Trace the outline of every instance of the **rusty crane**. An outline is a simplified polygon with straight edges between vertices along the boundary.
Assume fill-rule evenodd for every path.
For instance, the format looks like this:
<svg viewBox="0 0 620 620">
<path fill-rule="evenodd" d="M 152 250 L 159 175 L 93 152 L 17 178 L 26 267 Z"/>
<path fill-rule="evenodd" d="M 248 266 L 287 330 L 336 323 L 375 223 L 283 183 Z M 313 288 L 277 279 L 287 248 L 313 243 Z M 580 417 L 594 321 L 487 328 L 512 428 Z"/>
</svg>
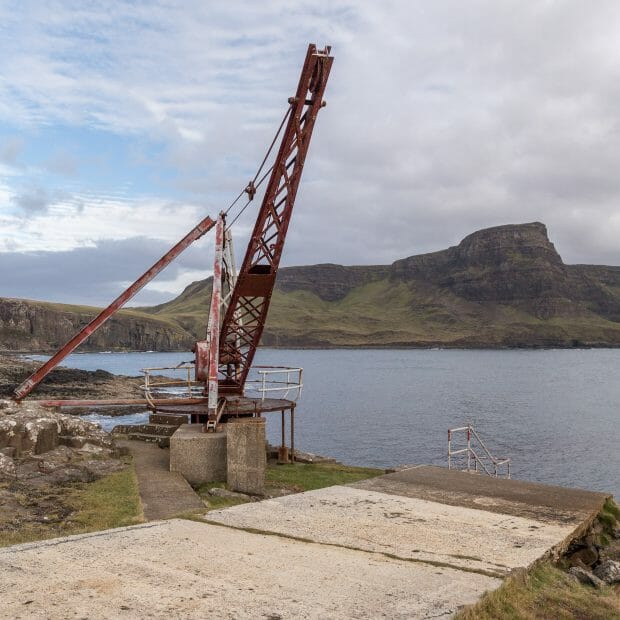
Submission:
<svg viewBox="0 0 620 620">
<path fill-rule="evenodd" d="M 195 343 L 194 382 L 203 386 L 197 396 L 161 398 L 146 394 L 145 399 L 93 400 L 50 400 L 41 402 L 49 406 L 144 405 L 152 409 L 175 411 L 179 407 L 190 407 L 193 421 L 206 423 L 206 430 L 215 430 L 219 421 L 229 415 L 258 414 L 264 411 L 282 409 L 281 402 L 270 408 L 269 402 L 244 399 L 244 391 L 252 363 L 263 332 L 297 192 L 317 115 L 325 104 L 323 97 L 333 60 L 328 46 L 321 50 L 311 43 L 308 48 L 295 95 L 288 99 L 288 107 L 274 139 L 256 175 L 227 210 L 216 218 L 206 217 L 146 272 L 37 370 L 15 389 L 14 398 L 20 402 L 68 355 L 134 296 L 163 269 L 191 244 L 215 227 L 215 256 L 213 268 L 213 283 L 206 339 Z M 231 242 L 230 227 L 252 201 L 258 189 L 266 181 L 266 189 L 239 273 L 235 273 Z M 272 166 L 262 173 L 280 135 L 280 144 Z M 247 202 L 232 219 L 233 211 L 243 196 Z"/>
</svg>

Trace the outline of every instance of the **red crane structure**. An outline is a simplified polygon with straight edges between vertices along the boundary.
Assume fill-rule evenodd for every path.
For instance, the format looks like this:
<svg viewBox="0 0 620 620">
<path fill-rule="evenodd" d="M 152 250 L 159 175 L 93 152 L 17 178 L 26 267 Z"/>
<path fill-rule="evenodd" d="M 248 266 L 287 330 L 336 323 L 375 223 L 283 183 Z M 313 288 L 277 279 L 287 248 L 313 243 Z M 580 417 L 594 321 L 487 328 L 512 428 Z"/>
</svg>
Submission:
<svg viewBox="0 0 620 620">
<path fill-rule="evenodd" d="M 311 43 L 308 48 L 295 95 L 289 98 L 287 112 L 258 172 L 229 208 L 215 220 L 207 217 L 43 365 L 15 389 L 14 398 L 20 402 L 68 355 L 192 243 L 214 227 L 216 231 L 213 282 L 206 339 L 195 344 L 195 382 L 205 385 L 199 397 L 177 398 L 159 398 L 131 399 L 98 401 L 70 400 L 39 401 L 50 406 L 70 406 L 143 404 L 153 409 L 177 411 L 177 407 L 191 405 L 192 420 L 207 423 L 207 429 L 215 429 L 222 416 L 250 414 L 285 409 L 282 403 L 256 403 L 257 399 L 244 399 L 244 391 L 252 363 L 263 332 L 299 184 L 318 112 L 325 104 L 323 97 L 333 60 L 328 46 L 321 50 Z M 259 187 L 268 178 L 266 189 L 238 276 L 234 272 L 234 258 L 232 253 L 230 227 L 226 222 L 228 213 L 245 193 L 247 202 L 234 219 L 232 224 L 252 201 Z M 258 179 L 281 132 L 282 138 L 273 165 Z"/>
</svg>

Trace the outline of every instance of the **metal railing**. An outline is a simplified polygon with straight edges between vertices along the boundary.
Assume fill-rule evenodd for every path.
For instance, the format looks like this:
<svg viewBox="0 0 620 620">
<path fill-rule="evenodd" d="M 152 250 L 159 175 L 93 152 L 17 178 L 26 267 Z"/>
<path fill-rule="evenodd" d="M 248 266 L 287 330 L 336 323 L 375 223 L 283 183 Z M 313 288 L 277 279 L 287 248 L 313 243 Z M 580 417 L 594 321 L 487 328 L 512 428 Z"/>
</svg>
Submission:
<svg viewBox="0 0 620 620">
<path fill-rule="evenodd" d="M 468 424 L 467 426 L 450 429 L 448 431 L 448 469 L 453 469 L 453 457 L 458 456 L 459 458 L 466 459 L 466 466 L 460 468 L 467 472 L 484 473 L 493 477 L 504 477 L 510 479 L 511 475 L 510 468 L 511 458 L 499 458 L 492 455 L 472 425 Z M 453 434 L 462 432 L 466 433 L 466 447 L 456 449 L 452 449 Z"/>
<path fill-rule="evenodd" d="M 190 398 L 198 397 L 202 397 L 204 389 L 204 383 L 193 380 L 194 365 L 189 363 L 183 363 L 174 367 L 154 367 L 140 369 L 144 376 L 144 383 L 140 386 L 145 395 L 145 399 L 152 404 L 153 396 L 158 396 L 162 393 L 167 394 L 172 394 L 176 396 L 184 395 Z M 177 375 L 181 375 L 179 378 L 162 375 L 161 371 L 166 371 L 167 374 Z"/>
<path fill-rule="evenodd" d="M 140 386 L 145 395 L 145 399 L 152 404 L 153 398 L 163 395 L 185 396 L 189 398 L 204 398 L 204 382 L 195 381 L 193 377 L 195 368 L 193 363 L 182 363 L 177 366 L 144 368 L 140 370 L 144 375 L 144 383 Z M 278 398 L 296 401 L 301 394 L 303 386 L 302 379 L 303 368 L 272 366 L 253 366 L 258 378 L 246 381 L 246 391 L 258 393 L 263 401 L 271 394 L 277 394 Z"/>
<path fill-rule="evenodd" d="M 258 378 L 246 382 L 246 389 L 252 390 L 259 393 L 263 401 L 270 394 L 279 391 L 278 398 L 286 399 L 296 401 L 301 394 L 303 386 L 302 378 L 303 368 L 271 366 L 255 366 L 252 368 L 256 371 Z M 294 395 L 289 398 L 292 392 Z"/>
</svg>

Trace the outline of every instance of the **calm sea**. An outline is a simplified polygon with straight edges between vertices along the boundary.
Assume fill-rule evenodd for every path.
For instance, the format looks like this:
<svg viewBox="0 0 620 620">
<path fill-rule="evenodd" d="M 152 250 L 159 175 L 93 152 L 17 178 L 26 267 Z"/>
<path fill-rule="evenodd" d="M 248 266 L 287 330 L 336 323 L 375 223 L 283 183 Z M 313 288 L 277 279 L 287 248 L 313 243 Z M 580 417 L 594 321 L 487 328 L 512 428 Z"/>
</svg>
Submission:
<svg viewBox="0 0 620 620">
<path fill-rule="evenodd" d="M 409 463 L 447 464 L 447 429 L 471 422 L 495 455 L 511 457 L 513 478 L 613 492 L 620 498 L 620 349 L 507 351 L 467 350 L 262 350 L 255 363 L 304 367 L 304 388 L 296 414 L 296 440 L 298 448 L 335 457 L 346 463 L 381 467 Z M 190 353 L 102 353 L 71 355 L 64 365 L 89 370 L 101 369 L 120 374 L 138 375 L 141 367 L 168 366 L 193 358 Z M 267 425 L 271 440 L 278 438 L 279 414 L 267 414 L 274 416 Z M 107 428 L 122 420 L 111 420 L 95 417 Z"/>
</svg>

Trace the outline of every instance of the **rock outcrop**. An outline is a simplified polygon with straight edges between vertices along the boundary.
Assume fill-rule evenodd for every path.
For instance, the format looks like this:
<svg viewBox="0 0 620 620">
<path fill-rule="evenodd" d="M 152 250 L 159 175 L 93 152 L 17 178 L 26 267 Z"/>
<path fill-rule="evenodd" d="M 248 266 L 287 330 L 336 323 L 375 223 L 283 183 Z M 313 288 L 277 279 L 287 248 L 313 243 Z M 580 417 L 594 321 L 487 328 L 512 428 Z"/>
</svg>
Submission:
<svg viewBox="0 0 620 620">
<path fill-rule="evenodd" d="M 390 266 L 345 266 L 333 264 L 320 264 L 311 266 L 283 268 L 279 271 L 276 285 L 278 290 L 287 293 L 295 291 L 306 291 L 318 296 L 322 300 L 330 302 L 341 300 L 356 288 L 386 278 L 390 272 Z"/>
<path fill-rule="evenodd" d="M 97 425 L 85 421 L 78 417 L 59 413 L 32 402 L 17 404 L 12 401 L 0 400 L 0 543 L 9 544 L 39 535 L 44 537 L 64 535 L 80 507 L 75 498 L 76 489 L 126 467 L 110 436 Z"/>
<path fill-rule="evenodd" d="M 620 562 L 609 559 L 606 559 L 599 564 L 593 571 L 593 573 L 597 578 L 606 583 L 612 585 L 610 584 L 620 583 Z"/>
<path fill-rule="evenodd" d="M 35 402 L 18 404 L 12 401 L 0 401 L 0 453 L 4 457 L 0 469 L 7 475 L 16 469 L 8 464 L 7 459 L 13 461 L 50 452 L 62 445 L 81 451 L 110 454 L 113 449 L 112 437 L 97 425 L 86 421 L 76 416 L 56 412 L 42 407 Z"/>
<path fill-rule="evenodd" d="M 140 387 L 144 379 L 138 377 L 129 377 L 113 374 L 102 370 L 90 371 L 58 367 L 51 372 L 37 388 L 32 397 L 36 399 L 75 398 L 96 399 L 119 398 L 140 398 L 144 395 Z M 32 362 L 27 360 L 5 355 L 1 355 L 0 360 L 0 397 L 11 397 L 15 388 L 35 370 L 39 367 L 40 363 Z"/>
</svg>

